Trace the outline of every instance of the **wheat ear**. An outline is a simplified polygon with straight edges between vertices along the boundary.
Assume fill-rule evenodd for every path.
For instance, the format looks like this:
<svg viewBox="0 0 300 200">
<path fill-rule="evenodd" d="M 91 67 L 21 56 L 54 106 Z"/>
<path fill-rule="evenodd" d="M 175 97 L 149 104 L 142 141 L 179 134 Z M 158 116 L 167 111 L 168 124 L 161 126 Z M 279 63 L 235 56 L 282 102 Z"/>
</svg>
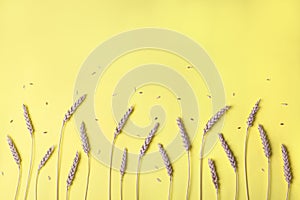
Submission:
<svg viewBox="0 0 300 200">
<path fill-rule="evenodd" d="M 33 158 L 34 140 L 34 136 L 33 135 L 34 131 L 34 127 L 33 127 L 31 118 L 29 113 L 28 108 L 24 103 L 23 105 L 23 111 L 24 117 L 26 124 L 28 130 L 29 130 L 31 137 L 31 148 L 30 159 L 30 163 L 28 173 L 27 181 L 26 185 L 25 194 L 24 200 L 28 199 L 27 198 L 28 192 L 30 181 L 31 174 L 32 170 Z"/>
<path fill-rule="evenodd" d="M 141 161 L 142 158 L 145 154 L 149 147 L 151 142 L 152 142 L 153 137 L 154 137 L 156 132 L 157 132 L 159 124 L 157 122 L 151 130 L 144 142 L 140 150 L 140 153 L 138 159 L 138 163 L 136 173 L 136 200 L 139 200 L 139 173 Z"/>
<path fill-rule="evenodd" d="M 237 163 L 235 157 L 226 141 L 224 138 L 223 134 L 219 133 L 221 134 L 217 134 L 219 135 L 219 139 L 224 150 L 230 162 L 230 163 L 234 170 L 236 177 L 236 185 L 235 200 L 237 200 L 238 192 L 238 180 Z"/>
<path fill-rule="evenodd" d="M 259 99 L 255 104 L 250 113 L 246 123 L 247 123 L 246 133 L 244 143 L 244 169 L 245 179 L 246 195 L 246 199 L 249 200 L 249 189 L 248 182 L 247 165 L 247 148 L 248 140 L 249 130 L 251 126 L 252 128 L 257 113 L 259 109 L 259 104 L 261 100 Z"/>
<path fill-rule="evenodd" d="M 125 174 L 127 163 L 127 152 L 128 152 L 126 148 L 124 148 L 122 159 L 121 165 L 120 168 L 120 176 L 121 174 L 120 179 L 120 199 L 122 200 L 123 198 L 123 178 Z"/>
<path fill-rule="evenodd" d="M 7 135 L 7 140 L 10 150 L 15 161 L 18 166 L 18 178 L 16 190 L 14 198 L 16 200 L 18 195 L 20 181 L 21 175 L 21 158 L 15 145 L 12 139 L 8 136 Z"/>
<path fill-rule="evenodd" d="M 269 171 L 271 170 L 270 165 L 271 150 L 271 148 L 268 138 L 264 129 L 262 125 L 259 124 L 258 127 L 258 131 L 259 129 L 260 136 L 263 146 L 264 153 L 266 157 L 268 160 L 268 175 L 267 192 L 266 198 L 267 200 L 269 199 L 270 189 L 270 182 L 271 184 L 270 179 L 271 178 L 270 176 L 271 172 Z"/>
<path fill-rule="evenodd" d="M 231 107 L 232 106 L 226 106 L 222 108 L 215 114 L 209 119 L 203 130 L 202 138 L 201 142 L 200 151 L 200 200 L 202 200 L 203 181 L 202 179 L 203 173 L 203 153 L 205 142 L 205 137 L 209 131 Z"/>
<path fill-rule="evenodd" d="M 177 120 L 176 120 L 180 133 L 183 143 L 184 147 L 187 152 L 188 160 L 188 178 L 187 183 L 186 196 L 186 200 L 190 199 L 189 198 L 190 179 L 190 170 L 191 166 L 190 159 L 190 152 L 191 144 L 187 133 L 185 127 L 181 118 L 177 118 Z"/>
<path fill-rule="evenodd" d="M 161 145 L 163 144 L 158 144 L 159 151 L 163 160 L 169 176 L 170 180 L 168 194 L 168 199 L 170 200 L 171 198 L 171 190 L 172 182 L 173 174 L 173 170 L 172 165 L 166 152 L 163 146 Z"/>
<path fill-rule="evenodd" d="M 35 192 L 35 199 L 37 200 L 37 192 L 38 194 L 37 190 L 38 182 L 39 173 L 42 168 L 42 166 L 43 168 L 51 156 L 54 150 L 54 146 L 51 146 L 47 151 L 46 153 L 40 162 L 40 164 L 39 164 L 36 176 Z"/>
<path fill-rule="evenodd" d="M 59 185 L 60 167 L 60 162 L 61 150 L 61 146 L 63 137 L 63 130 L 66 124 L 70 119 L 73 115 L 75 112 L 80 106 L 84 101 L 85 100 L 87 95 L 85 94 L 84 94 L 76 100 L 76 101 L 66 113 L 64 117 L 62 125 L 60 130 L 59 143 L 58 141 L 57 159 L 56 176 L 56 199 L 58 200 L 59 198 Z"/>
<path fill-rule="evenodd" d="M 66 188 L 67 186 L 66 191 L 66 199 L 68 200 L 69 198 L 69 191 L 72 184 L 74 180 L 77 170 L 78 164 L 79 164 L 80 156 L 78 152 L 79 151 L 77 151 L 74 159 L 70 170 L 68 176 L 66 183 L 67 183 Z"/>
<path fill-rule="evenodd" d="M 286 196 L 286 200 L 290 199 L 289 198 L 290 186 L 292 182 L 293 177 L 291 169 L 290 162 L 289 158 L 288 151 L 285 145 L 282 144 L 281 147 L 282 152 L 282 156 L 284 164 L 283 166 L 285 179 L 288 185 Z"/>
<path fill-rule="evenodd" d="M 87 199 L 89 185 L 90 169 L 90 157 L 89 153 L 90 151 L 90 147 L 87 134 L 86 131 L 86 127 L 84 122 L 82 122 L 80 128 L 80 134 L 82 143 L 82 147 L 88 158 L 88 167 L 87 178 L 85 194 L 85 200 Z"/>
<path fill-rule="evenodd" d="M 113 157 L 114 147 L 117 137 L 121 132 L 123 128 L 128 120 L 130 116 L 133 111 L 133 106 L 131 106 L 125 113 L 115 129 L 114 136 L 111 147 L 110 158 L 109 178 L 109 185 L 108 183 L 109 189 L 109 200 L 111 200 L 111 181 L 112 169 L 112 165 Z"/>
<path fill-rule="evenodd" d="M 219 185 L 219 181 L 215 165 L 214 161 L 210 159 L 208 159 L 208 163 L 210 170 L 212 178 L 212 181 L 216 190 L 216 199 L 218 200 L 218 195 Z"/>
</svg>

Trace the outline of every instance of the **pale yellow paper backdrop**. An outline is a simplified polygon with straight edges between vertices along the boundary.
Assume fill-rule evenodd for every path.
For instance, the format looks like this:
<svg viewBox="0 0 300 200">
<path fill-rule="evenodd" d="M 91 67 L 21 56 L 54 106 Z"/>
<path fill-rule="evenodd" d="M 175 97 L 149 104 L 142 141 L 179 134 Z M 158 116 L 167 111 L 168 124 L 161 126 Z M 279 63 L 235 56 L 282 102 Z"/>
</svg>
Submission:
<svg viewBox="0 0 300 200">
<path fill-rule="evenodd" d="M 60 125 L 64 114 L 73 101 L 74 84 L 81 65 L 87 57 L 100 43 L 121 32 L 144 27 L 166 28 L 186 35 L 200 44 L 207 52 L 214 62 L 223 80 L 226 94 L 226 102 L 234 107 L 226 117 L 224 127 L 222 131 L 237 157 L 240 172 L 239 199 L 245 199 L 244 179 L 242 167 L 244 131 L 246 119 L 253 105 L 258 98 L 262 98 L 261 107 L 255 126 L 251 131 L 249 139 L 249 182 L 251 199 L 265 199 L 267 167 L 256 126 L 258 122 L 265 124 L 273 149 L 272 170 L 271 199 L 283 199 L 286 191 L 286 184 L 283 177 L 280 144 L 285 143 L 290 153 L 293 172 L 295 177 L 291 189 L 291 199 L 297 199 L 300 195 L 300 184 L 299 179 L 300 161 L 298 157 L 300 150 L 296 143 L 300 138 L 298 132 L 299 95 L 297 86 L 300 82 L 300 22 L 300 1 L 224 1 L 92 1 L 84 3 L 77 1 L 57 1 L 45 2 L 27 1 L 17 2 L 0 0 L 0 88 L 2 93 L 0 108 L 0 199 L 13 199 L 17 177 L 17 168 L 10 154 L 6 141 L 7 133 L 13 138 L 22 156 L 22 176 L 19 197 L 23 200 L 29 160 L 30 139 L 22 114 L 22 103 L 26 103 L 29 107 L 35 127 L 35 159 L 28 199 L 33 199 L 36 169 L 40 159 L 52 144 L 57 144 Z M 71 199 L 83 199 L 86 175 L 86 158 L 81 149 L 80 141 L 72 119 L 65 130 L 63 150 L 61 189 L 61 198 L 65 198 L 65 181 L 76 150 L 80 150 L 82 157 L 78 173 L 71 189 Z M 165 169 L 141 175 L 141 199 L 167 199 L 168 178 Z M 221 186 L 220 199 L 232 199 L 234 195 L 234 174 L 221 147 L 219 143 L 208 156 L 216 161 Z M 92 158 L 90 185 L 88 199 L 107 199 L 107 184 L 108 168 Z M 56 157 L 54 155 L 41 172 L 38 187 L 39 199 L 55 199 L 55 175 Z M 193 142 L 192 155 L 192 181 L 190 199 L 199 199 L 199 154 L 200 134 L 206 120 L 200 122 L 198 135 Z M 186 155 L 174 162 L 174 171 L 173 199 L 184 199 L 186 182 Z M 204 199 L 214 199 L 215 195 L 205 157 L 204 162 Z M 124 180 L 124 199 L 135 199 L 135 176 L 129 173 Z M 204 90 L 198 97 L 202 103 L 204 120 L 211 116 L 211 101 L 208 90 Z M 119 199 L 119 172 L 113 171 L 113 199 Z M 145 125 L 150 121 L 140 109 L 134 113 L 133 118 L 139 124 Z M 150 53 L 143 56 L 135 55 L 139 62 L 152 58 L 161 62 L 165 61 L 163 56 Z M 147 99 L 134 96 L 129 102 L 140 103 L 146 108 Z M 112 116 L 103 125 L 106 130 L 114 130 L 114 122 Z M 143 142 L 129 142 L 131 151 L 137 151 Z M 160 104 L 167 105 L 172 97 L 166 91 L 167 98 L 162 98 Z M 128 68 L 136 62 L 125 59 L 118 64 L 125 64 Z M 156 95 L 163 91 L 145 87 L 145 91 L 152 91 Z M 197 77 L 187 75 L 190 82 L 197 83 Z M 123 137 L 117 145 L 121 148 L 124 144 Z M 113 67 L 111 74 L 116 81 L 118 73 L 113 73 Z M 171 110 L 172 114 L 178 114 L 179 110 Z M 151 147 L 150 151 L 155 151 L 156 147 Z M 100 111 L 102 105 L 96 105 Z M 172 57 L 168 62 L 172 63 Z"/>
</svg>

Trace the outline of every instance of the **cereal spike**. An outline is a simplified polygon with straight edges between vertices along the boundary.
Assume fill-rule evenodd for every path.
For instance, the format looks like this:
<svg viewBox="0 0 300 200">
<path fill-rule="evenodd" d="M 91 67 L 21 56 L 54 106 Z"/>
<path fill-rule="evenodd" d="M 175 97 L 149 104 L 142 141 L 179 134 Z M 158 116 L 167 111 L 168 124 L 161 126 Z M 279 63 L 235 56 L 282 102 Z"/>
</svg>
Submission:
<svg viewBox="0 0 300 200">
<path fill-rule="evenodd" d="M 87 134 L 86 131 L 86 127 L 84 122 L 82 122 L 80 127 L 80 131 L 81 135 L 80 133 L 82 144 L 82 146 L 85 153 L 88 154 L 90 151 L 90 147 Z"/>
<path fill-rule="evenodd" d="M 165 165 L 168 174 L 171 178 L 173 174 L 173 169 L 171 163 L 167 154 L 165 150 L 162 145 L 163 144 L 158 144 L 159 151 L 161 155 Z"/>
<path fill-rule="evenodd" d="M 8 136 L 7 135 L 7 140 L 10 150 L 15 161 L 18 166 L 20 167 L 21 163 L 21 159 L 17 149 L 12 139 Z"/>
<path fill-rule="evenodd" d="M 124 148 L 122 159 L 120 170 L 120 173 L 123 178 L 124 175 L 126 170 L 127 162 L 127 150 L 128 149 Z"/>
<path fill-rule="evenodd" d="M 208 159 L 208 164 L 211 172 L 212 180 L 216 190 L 218 190 L 219 186 L 218 179 L 218 177 L 214 161 L 210 159 Z"/>
<path fill-rule="evenodd" d="M 262 142 L 264 151 L 266 157 L 269 158 L 271 157 L 271 149 L 269 141 L 265 131 L 262 125 L 261 126 L 259 123 L 258 128 Z"/>
<path fill-rule="evenodd" d="M 284 166 L 284 173 L 285 179 L 288 184 L 291 184 L 293 176 L 292 177 L 292 173 L 290 165 L 289 157 L 288 152 L 286 146 L 282 144 L 281 146 L 282 152 L 282 156 L 284 163 L 283 168 Z"/>
<path fill-rule="evenodd" d="M 64 123 L 66 123 L 72 116 L 77 109 L 82 103 L 85 99 L 87 95 L 85 94 L 79 98 L 72 106 L 67 112 L 64 117 L 63 122 Z"/>
<path fill-rule="evenodd" d="M 254 120 L 256 116 L 257 111 L 258 113 L 259 108 L 259 104 L 261 100 L 260 98 L 255 104 L 248 118 L 247 123 L 248 127 L 252 127 L 253 125 Z"/>
<path fill-rule="evenodd" d="M 219 133 L 221 134 L 217 134 L 219 135 L 219 139 L 224 150 L 227 155 L 228 158 L 235 172 L 237 171 L 237 164 L 234 156 L 230 148 L 225 140 L 223 136 L 223 134 Z"/>
<path fill-rule="evenodd" d="M 131 106 L 126 112 L 122 118 L 119 122 L 116 128 L 114 133 L 114 137 L 117 137 L 118 136 L 125 125 L 125 124 L 129 118 L 129 117 L 133 111 L 133 106 Z"/>
<path fill-rule="evenodd" d="M 38 169 L 39 171 L 44 165 L 45 167 L 46 162 L 48 161 L 52 154 L 54 150 L 54 146 L 51 146 L 47 151 L 46 153 L 40 162 Z"/>
<path fill-rule="evenodd" d="M 78 164 L 80 159 L 79 154 L 80 153 L 76 152 L 76 155 L 73 161 L 73 163 L 68 175 L 67 182 L 67 190 L 69 189 L 73 182 L 77 169 Z"/>
<path fill-rule="evenodd" d="M 34 130 L 31 119 L 29 113 L 28 108 L 24 103 L 23 106 L 23 112 L 27 128 L 29 131 L 31 135 L 32 137 L 32 135 L 34 131 Z"/>
<path fill-rule="evenodd" d="M 210 119 L 207 123 L 203 131 L 203 134 L 206 134 L 218 121 L 226 112 L 227 111 L 232 107 L 230 106 L 226 106 L 224 107 L 220 110 L 212 117 Z"/>
<path fill-rule="evenodd" d="M 143 145 L 140 150 L 140 155 L 139 155 L 140 157 L 144 156 L 144 155 L 148 149 L 150 144 L 158 129 L 159 124 L 157 123 L 156 123 L 153 128 L 150 132 L 145 140 L 144 144 Z"/>
<path fill-rule="evenodd" d="M 183 142 L 184 146 L 187 152 L 188 151 L 189 151 L 191 147 L 190 141 L 186 132 L 186 130 L 183 123 L 181 118 L 177 118 L 177 124 L 180 130 L 180 132 Z"/>
</svg>

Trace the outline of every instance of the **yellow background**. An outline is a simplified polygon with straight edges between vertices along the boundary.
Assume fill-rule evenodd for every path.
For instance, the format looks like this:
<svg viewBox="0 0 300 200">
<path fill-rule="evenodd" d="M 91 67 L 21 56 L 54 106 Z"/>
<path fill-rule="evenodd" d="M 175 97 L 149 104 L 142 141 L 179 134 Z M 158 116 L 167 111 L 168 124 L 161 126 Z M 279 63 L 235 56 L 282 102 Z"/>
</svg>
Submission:
<svg viewBox="0 0 300 200">
<path fill-rule="evenodd" d="M 0 118 L 0 199 L 13 199 L 17 177 L 17 168 L 10 154 L 6 141 L 7 133 L 13 138 L 21 154 L 23 171 L 19 196 L 23 199 L 29 161 L 30 137 L 25 125 L 22 114 L 22 102 L 29 106 L 35 128 L 35 160 L 28 199 L 33 199 L 36 169 L 40 160 L 48 148 L 53 144 L 57 144 L 60 125 L 63 116 L 72 103 L 74 84 L 81 65 L 95 47 L 115 34 L 129 30 L 145 27 L 154 27 L 171 29 L 191 37 L 204 48 L 215 63 L 223 80 L 226 94 L 226 102 L 233 107 L 226 117 L 223 132 L 238 160 L 240 188 L 239 199 L 244 199 L 245 193 L 243 170 L 243 141 L 245 134 L 245 121 L 253 105 L 258 98 L 262 98 L 261 107 L 254 127 L 251 131 L 249 139 L 249 183 L 251 199 L 265 199 L 267 164 L 262 151 L 260 139 L 256 127 L 258 122 L 265 124 L 273 149 L 271 199 L 283 199 L 287 190 L 283 175 L 280 143 L 286 144 L 290 153 L 294 179 L 291 189 L 291 200 L 300 196 L 300 183 L 299 179 L 300 161 L 297 157 L 300 152 L 296 141 L 300 139 L 297 125 L 300 108 L 299 104 L 300 98 L 298 91 L 300 68 L 300 5 L 299 1 L 213 1 L 98 1 L 91 1 L 84 3 L 77 1 L 53 1 L 49 2 L 33 1 L 16 2 L 0 0 L 0 87 L 1 91 Z M 167 199 L 168 178 L 164 169 L 156 172 L 141 175 L 140 181 L 141 199 Z M 232 199 L 234 195 L 234 174 L 219 143 L 208 157 L 215 159 L 221 186 L 221 199 Z M 61 198 L 65 197 L 65 181 L 76 150 L 82 151 L 80 141 L 72 119 L 65 130 L 61 179 Z M 89 199 L 107 199 L 107 182 L 108 168 L 92 158 Z M 56 156 L 52 157 L 41 172 L 39 182 L 39 198 L 45 199 L 55 199 L 55 176 Z M 207 120 L 199 122 L 199 134 L 193 142 L 192 157 L 192 172 L 191 199 L 199 199 L 199 155 L 200 133 Z M 183 199 L 185 194 L 186 178 L 186 156 L 182 156 L 174 165 L 173 199 Z M 86 156 L 81 152 L 82 157 L 78 173 L 71 189 L 71 199 L 83 199 L 85 186 L 86 170 Z M 205 157 L 204 164 L 204 199 L 215 199 L 215 194 Z M 134 199 L 135 175 L 127 174 L 124 181 L 124 199 Z M 206 90 L 199 95 L 204 109 L 202 118 L 207 119 L 211 116 L 210 109 L 211 103 Z M 119 198 L 119 172 L 114 170 L 113 179 L 113 199 Z M 143 117 L 144 112 L 138 111 L 132 117 L 147 125 L 147 118 Z M 111 116 L 104 127 L 108 130 L 113 130 L 114 122 Z M 138 150 L 143 141 L 130 144 L 134 150 Z M 134 103 L 143 102 L 137 98 L 133 98 Z M 288 106 L 281 105 L 288 102 Z"/>
</svg>

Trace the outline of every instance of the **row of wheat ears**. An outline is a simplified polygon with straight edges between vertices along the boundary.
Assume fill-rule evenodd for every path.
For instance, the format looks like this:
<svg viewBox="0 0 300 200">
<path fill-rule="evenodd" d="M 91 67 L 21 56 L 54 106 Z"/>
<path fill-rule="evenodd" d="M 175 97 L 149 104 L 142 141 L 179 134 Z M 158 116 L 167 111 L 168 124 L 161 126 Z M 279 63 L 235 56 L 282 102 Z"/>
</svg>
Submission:
<svg viewBox="0 0 300 200">
<path fill-rule="evenodd" d="M 200 154 L 200 199 L 202 199 L 202 174 L 203 150 L 205 142 L 205 137 L 209 131 L 227 111 L 231 106 L 225 106 L 212 117 L 207 123 L 203 132 Z M 67 112 L 64 117 L 59 139 L 57 167 L 57 199 L 59 199 L 59 189 L 60 154 L 61 156 L 60 148 L 62 140 L 63 129 L 66 123 L 85 99 L 87 95 L 84 95 L 79 98 Z M 133 107 L 130 107 L 124 115 L 116 127 L 112 144 L 111 150 L 109 176 L 109 199 L 111 199 L 111 178 L 112 162 L 114 146 L 117 137 L 121 132 L 126 122 L 133 111 Z M 178 117 L 177 122 L 185 149 L 188 155 L 188 176 L 186 194 L 186 199 L 189 199 L 190 175 L 190 153 L 191 145 L 183 123 L 182 119 Z M 136 199 L 139 199 L 139 172 L 141 161 L 158 129 L 158 122 L 148 135 L 140 151 L 138 159 L 138 164 L 136 174 Z M 267 199 L 269 199 L 270 187 L 270 165 L 271 149 L 270 144 L 262 125 L 258 125 L 258 129 L 262 140 L 264 152 L 268 160 L 268 180 Z M 82 122 L 80 128 L 82 147 L 88 158 L 88 171 L 85 195 L 85 199 L 87 199 L 90 169 L 90 149 L 88 139 L 84 122 Z M 245 140 L 244 163 L 245 161 L 246 193 L 247 200 L 249 199 L 247 175 L 247 166 L 246 159 L 247 141 L 249 128 L 253 126 L 254 119 L 259 107 L 260 99 L 255 105 L 250 114 L 247 121 L 247 128 Z M 30 163 L 24 199 L 27 199 L 28 188 L 28 184 L 30 180 L 32 164 L 32 151 L 34 142 L 33 141 L 34 137 L 33 136 L 34 130 L 27 107 L 23 104 L 24 115 L 27 127 L 31 135 L 32 143 Z M 238 181 L 237 164 L 234 156 L 222 134 L 219 134 L 219 138 L 222 145 L 236 174 L 236 186 L 235 199 L 237 199 L 238 189 Z M 288 186 L 286 198 L 288 200 L 290 185 L 292 180 L 292 176 L 287 149 L 283 144 L 282 146 L 282 152 L 284 164 L 284 173 Z M 159 151 L 165 164 L 170 180 L 168 199 L 171 199 L 171 189 L 173 173 L 173 168 L 166 152 L 162 144 L 158 144 Z M 14 159 L 18 166 L 19 172 L 19 176 L 15 195 L 15 199 L 17 198 L 21 173 L 21 158 L 11 138 L 7 135 L 7 140 Z M 77 151 L 67 180 L 66 199 L 69 199 L 69 190 L 74 179 L 79 160 L 79 154 Z M 37 200 L 37 186 L 39 173 L 41 169 L 47 162 L 54 150 L 54 146 L 50 147 L 41 161 L 38 168 L 36 177 L 35 198 Z M 215 165 L 213 160 L 208 159 L 208 164 L 211 171 L 212 178 L 216 191 L 216 197 L 218 200 L 219 187 L 218 178 Z M 125 147 L 122 159 L 120 171 L 121 176 L 120 197 L 122 200 L 122 181 L 126 170 L 127 154 L 127 150 Z"/>
</svg>

